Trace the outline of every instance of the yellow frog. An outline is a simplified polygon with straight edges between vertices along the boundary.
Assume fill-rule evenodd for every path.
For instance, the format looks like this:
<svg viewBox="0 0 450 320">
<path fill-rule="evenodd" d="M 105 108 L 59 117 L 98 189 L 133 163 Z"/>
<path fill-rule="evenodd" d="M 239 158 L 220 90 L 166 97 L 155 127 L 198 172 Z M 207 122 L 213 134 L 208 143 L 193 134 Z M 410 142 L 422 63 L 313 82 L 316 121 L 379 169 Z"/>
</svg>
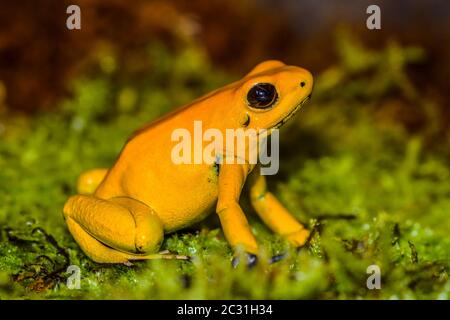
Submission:
<svg viewBox="0 0 450 320">
<path fill-rule="evenodd" d="M 133 260 L 182 257 L 158 251 L 165 234 L 187 227 L 199 221 L 215 210 L 219 218 L 227 241 L 234 248 L 240 246 L 248 253 L 249 262 L 254 261 L 258 252 L 258 246 L 244 213 L 239 204 L 240 193 L 247 180 L 249 186 L 251 203 L 259 216 L 273 231 L 283 236 L 294 245 L 299 247 L 304 245 L 310 232 L 291 215 L 267 189 L 265 177 L 260 172 L 257 165 L 249 163 L 219 163 L 175 164 L 171 157 L 173 145 L 172 134 L 178 127 L 192 130 L 194 121 L 201 121 L 204 128 L 214 128 L 223 132 L 227 129 L 247 128 L 272 130 L 281 126 L 310 98 L 313 85 L 312 75 L 306 70 L 299 67 L 286 65 L 280 61 L 270 60 L 259 64 L 240 80 L 212 92 L 152 123 L 137 131 L 126 143 L 114 165 L 109 169 L 94 169 L 82 174 L 78 181 L 78 194 L 69 198 L 64 207 L 64 216 L 70 232 L 87 256 L 98 263 L 128 263 Z"/>
</svg>

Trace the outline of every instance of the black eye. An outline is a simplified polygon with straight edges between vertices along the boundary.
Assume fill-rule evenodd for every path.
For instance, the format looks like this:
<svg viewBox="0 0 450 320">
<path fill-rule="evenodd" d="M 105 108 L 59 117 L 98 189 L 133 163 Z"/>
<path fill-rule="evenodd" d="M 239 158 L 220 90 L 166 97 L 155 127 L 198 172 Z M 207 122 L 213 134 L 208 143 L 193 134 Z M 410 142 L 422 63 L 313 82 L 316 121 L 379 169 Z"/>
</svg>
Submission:
<svg viewBox="0 0 450 320">
<path fill-rule="evenodd" d="M 259 83 L 252 87 L 249 91 L 247 95 L 247 100 L 250 106 L 254 108 L 263 109 L 269 108 L 277 101 L 278 95 L 275 86 L 269 83 Z"/>
</svg>

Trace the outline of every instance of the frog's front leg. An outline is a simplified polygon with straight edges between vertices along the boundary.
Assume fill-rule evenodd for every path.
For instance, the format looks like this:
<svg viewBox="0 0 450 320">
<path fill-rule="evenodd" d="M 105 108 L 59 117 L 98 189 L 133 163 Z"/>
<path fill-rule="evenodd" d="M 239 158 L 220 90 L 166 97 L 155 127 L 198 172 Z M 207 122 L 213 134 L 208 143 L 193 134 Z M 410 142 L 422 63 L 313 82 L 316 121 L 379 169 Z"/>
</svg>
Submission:
<svg viewBox="0 0 450 320">
<path fill-rule="evenodd" d="M 258 246 L 254 236 L 251 231 L 246 217 L 239 204 L 239 198 L 244 184 L 249 171 L 249 165 L 231 164 L 221 164 L 219 172 L 218 189 L 218 201 L 216 211 L 219 217 L 225 236 L 227 240 L 233 248 L 242 247 L 248 254 L 248 262 L 250 266 L 256 262 L 256 255 L 258 251 Z M 238 262 L 235 259 L 233 263 Z"/>
<path fill-rule="evenodd" d="M 250 195 L 252 205 L 265 224 L 275 232 L 283 236 L 295 246 L 298 247 L 303 246 L 306 242 L 310 233 L 305 227 L 292 216 L 276 198 L 273 194 L 268 191 L 265 177 L 260 174 L 260 168 L 258 165 L 252 172 L 249 177 Z"/>
<path fill-rule="evenodd" d="M 164 236 L 163 227 L 161 221 L 151 208 L 143 203 L 128 197 L 115 197 L 107 200 L 88 195 L 77 195 L 69 198 L 64 207 L 64 214 L 69 230 L 83 251 L 93 260 L 100 263 L 126 263 L 132 260 L 163 258 L 178 258 L 175 256 L 150 254 L 158 251 Z"/>
</svg>

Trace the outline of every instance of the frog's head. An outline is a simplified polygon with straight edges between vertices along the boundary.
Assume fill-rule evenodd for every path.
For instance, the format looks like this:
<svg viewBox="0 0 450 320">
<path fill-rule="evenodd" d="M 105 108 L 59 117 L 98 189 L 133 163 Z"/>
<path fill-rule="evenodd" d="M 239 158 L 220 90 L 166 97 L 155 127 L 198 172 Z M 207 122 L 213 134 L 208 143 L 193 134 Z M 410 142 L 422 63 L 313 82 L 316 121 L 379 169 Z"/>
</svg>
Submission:
<svg viewBox="0 0 450 320">
<path fill-rule="evenodd" d="M 310 72 L 302 68 L 294 66 L 289 66 L 279 61 L 273 60 L 269 60 L 259 64 L 241 80 L 235 90 L 237 105 L 233 108 L 235 113 L 235 119 L 239 121 L 239 127 L 245 128 L 268 129 L 268 130 L 278 128 L 291 118 L 311 96 L 313 85 L 313 78 Z"/>
</svg>

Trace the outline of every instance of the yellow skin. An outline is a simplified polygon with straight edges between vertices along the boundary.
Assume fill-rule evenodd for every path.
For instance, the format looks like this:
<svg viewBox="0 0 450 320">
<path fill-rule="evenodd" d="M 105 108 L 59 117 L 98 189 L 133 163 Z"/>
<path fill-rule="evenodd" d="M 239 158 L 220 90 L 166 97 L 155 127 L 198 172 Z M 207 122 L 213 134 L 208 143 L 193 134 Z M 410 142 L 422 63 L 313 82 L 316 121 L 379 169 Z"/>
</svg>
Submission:
<svg viewBox="0 0 450 320">
<path fill-rule="evenodd" d="M 216 128 L 225 134 L 225 129 L 232 128 L 272 129 L 278 127 L 291 117 L 310 96 L 313 84 L 312 76 L 307 70 L 293 66 L 288 66 L 279 61 L 270 60 L 259 64 L 242 79 L 210 93 L 200 98 L 136 132 L 127 142 L 115 163 L 110 169 L 96 169 L 83 173 L 78 180 L 78 194 L 69 198 L 64 207 L 64 217 L 71 233 L 83 251 L 93 260 L 100 263 L 127 263 L 133 260 L 164 258 L 183 258 L 158 251 L 165 234 L 187 227 L 201 220 L 214 210 L 218 215 L 226 238 L 232 247 L 242 247 L 247 253 L 258 254 L 258 246 L 244 213 L 239 204 L 241 191 L 246 181 L 249 185 L 251 203 L 262 220 L 275 232 L 283 236 L 295 246 L 303 246 L 309 235 L 308 230 L 289 213 L 267 188 L 264 176 L 260 175 L 260 170 L 251 164 L 220 164 L 220 169 L 214 164 L 175 164 L 171 159 L 171 150 L 175 143 L 171 139 L 172 132 L 178 128 L 192 129 L 194 120 L 201 120 L 204 128 Z M 269 83 L 276 87 L 278 98 L 274 104 L 266 110 L 251 108 L 247 99 L 247 93 L 257 83 Z"/>
</svg>

